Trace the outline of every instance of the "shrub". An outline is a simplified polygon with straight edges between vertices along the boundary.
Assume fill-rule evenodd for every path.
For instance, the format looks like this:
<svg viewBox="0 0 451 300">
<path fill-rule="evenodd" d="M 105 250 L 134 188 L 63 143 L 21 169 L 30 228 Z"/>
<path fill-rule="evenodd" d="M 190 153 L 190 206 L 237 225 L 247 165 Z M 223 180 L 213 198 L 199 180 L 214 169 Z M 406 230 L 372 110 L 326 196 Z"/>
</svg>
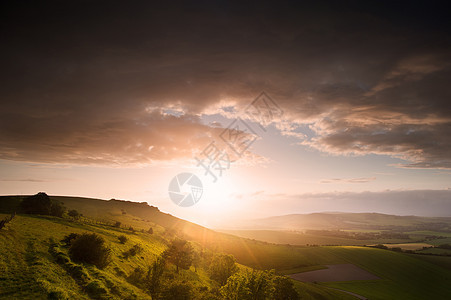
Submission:
<svg viewBox="0 0 451 300">
<path fill-rule="evenodd" d="M 272 295 L 271 299 L 278 300 L 296 300 L 300 299 L 300 297 L 294 286 L 293 282 L 288 277 L 282 276 L 275 276 L 273 279 L 273 288 Z"/>
<path fill-rule="evenodd" d="M 139 266 L 138 265 L 128 277 L 127 279 L 128 281 L 136 286 L 141 287 L 144 281 L 145 281 L 146 271 L 142 268 Z"/>
<path fill-rule="evenodd" d="M 81 265 L 78 265 L 71 262 L 68 262 L 64 264 L 64 267 L 71 276 L 75 279 L 82 282 L 86 282 L 89 281 L 89 276 Z"/>
<path fill-rule="evenodd" d="M 121 222 L 120 221 L 116 221 L 114 226 L 119 228 L 121 226 Z"/>
<path fill-rule="evenodd" d="M 66 209 L 62 203 L 58 201 L 52 201 L 50 209 L 50 215 L 59 217 L 61 218 L 66 210 Z"/>
<path fill-rule="evenodd" d="M 105 246 L 105 240 L 101 237 L 94 233 L 90 234 L 84 233 L 78 237 L 73 241 L 69 250 L 69 254 L 74 261 L 78 261 L 87 263 L 95 265 L 100 268 L 104 268 L 109 264 L 110 260 L 110 249 Z"/>
<path fill-rule="evenodd" d="M 125 252 L 124 251 L 124 255 L 127 259 L 130 256 L 135 256 L 135 255 L 140 253 L 144 250 L 143 249 L 140 244 L 135 244 L 135 245 L 130 248 L 130 249 Z"/>
<path fill-rule="evenodd" d="M 392 247 L 394 248 L 390 248 L 390 250 L 397 252 L 402 252 L 402 248 L 400 247 Z"/>
<path fill-rule="evenodd" d="M 76 239 L 79 235 L 75 233 L 70 233 L 70 234 L 65 236 L 61 241 L 61 242 L 65 243 L 66 246 L 71 246 L 69 245 L 73 242 L 72 241 Z"/>
<path fill-rule="evenodd" d="M 152 298 L 158 299 L 159 293 L 160 293 L 161 283 L 161 278 L 165 269 L 166 262 L 165 261 L 164 257 L 159 256 L 156 260 L 148 269 L 146 280 L 147 284 L 147 288 L 151 294 Z"/>
<path fill-rule="evenodd" d="M 168 300 L 187 300 L 192 299 L 192 287 L 189 283 L 185 282 L 173 282 L 162 292 L 162 296 L 161 299 Z"/>
<path fill-rule="evenodd" d="M 79 219 L 80 215 L 78 211 L 76 210 L 70 210 L 68 213 L 69 216 L 75 219 Z"/>
<path fill-rule="evenodd" d="M 211 278 L 215 280 L 222 286 L 226 283 L 228 278 L 235 273 L 238 269 L 236 265 L 234 256 L 225 254 L 219 254 L 214 257 L 212 261 L 209 269 Z"/>
<path fill-rule="evenodd" d="M 105 287 L 100 282 L 96 280 L 91 282 L 86 286 L 86 290 L 90 297 L 91 296 L 93 298 L 99 298 L 107 294 L 107 291 Z"/>
<path fill-rule="evenodd" d="M 125 244 L 127 242 L 128 238 L 124 235 L 120 235 L 118 238 L 121 244 Z"/>
<path fill-rule="evenodd" d="M 153 234 L 153 229 L 151 226 L 148 231 L 149 234 Z"/>
</svg>

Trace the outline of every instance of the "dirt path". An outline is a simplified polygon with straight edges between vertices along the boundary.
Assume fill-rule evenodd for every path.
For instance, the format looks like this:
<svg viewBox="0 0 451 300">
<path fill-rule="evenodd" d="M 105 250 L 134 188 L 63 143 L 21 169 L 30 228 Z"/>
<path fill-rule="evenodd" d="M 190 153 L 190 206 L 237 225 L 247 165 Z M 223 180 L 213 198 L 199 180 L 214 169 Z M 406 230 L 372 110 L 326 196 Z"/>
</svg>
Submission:
<svg viewBox="0 0 451 300">
<path fill-rule="evenodd" d="M 329 287 L 325 286 L 326 287 L 330 289 L 331 289 L 343 292 L 351 295 L 354 296 L 359 299 L 363 300 L 367 300 L 369 299 L 361 295 L 348 291 L 336 288 Z"/>
</svg>

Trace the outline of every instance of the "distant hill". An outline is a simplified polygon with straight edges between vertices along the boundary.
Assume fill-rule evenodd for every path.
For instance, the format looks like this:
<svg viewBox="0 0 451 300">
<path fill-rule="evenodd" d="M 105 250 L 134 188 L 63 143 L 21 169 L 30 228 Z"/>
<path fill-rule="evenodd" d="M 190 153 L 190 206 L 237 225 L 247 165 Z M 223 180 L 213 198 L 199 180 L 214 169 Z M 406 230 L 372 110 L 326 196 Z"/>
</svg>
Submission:
<svg viewBox="0 0 451 300">
<path fill-rule="evenodd" d="M 427 227 L 428 230 L 446 229 L 451 229 L 451 217 L 431 217 L 409 216 L 401 216 L 376 213 L 313 213 L 311 214 L 294 214 L 264 218 L 262 219 L 248 220 L 235 223 L 230 229 L 247 229 L 290 230 L 311 230 L 362 229 L 376 229 L 381 230 L 389 228 L 392 229 L 397 227 L 402 228 L 411 227 L 412 230 L 423 230 Z"/>
</svg>

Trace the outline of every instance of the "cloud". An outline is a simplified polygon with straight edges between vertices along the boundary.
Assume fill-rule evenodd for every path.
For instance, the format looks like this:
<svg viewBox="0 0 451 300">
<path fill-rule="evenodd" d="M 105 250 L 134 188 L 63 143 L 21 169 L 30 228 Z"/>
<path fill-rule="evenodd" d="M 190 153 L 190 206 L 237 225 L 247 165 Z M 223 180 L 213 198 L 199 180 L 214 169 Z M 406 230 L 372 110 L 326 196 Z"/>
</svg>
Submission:
<svg viewBox="0 0 451 300">
<path fill-rule="evenodd" d="M 0 124 L 0 158 L 23 161 L 86 164 L 142 164 L 190 157 L 204 146 L 221 129 L 202 123 L 202 115 L 221 114 L 230 118 L 241 112 L 262 91 L 266 91 L 284 111 L 284 118 L 278 126 L 282 134 L 296 138 L 304 145 L 335 155 L 363 155 L 371 153 L 394 156 L 407 160 L 403 167 L 422 168 L 451 168 L 451 114 L 449 80 L 451 76 L 451 42 L 448 18 L 440 14 L 440 8 L 409 7 L 408 14 L 400 15 L 388 4 L 379 10 L 370 5 L 335 5 L 326 1 L 321 5 L 296 4 L 295 8 L 263 1 L 260 5 L 207 3 L 167 7 L 163 4 L 140 2 L 125 7 L 119 2 L 110 1 L 105 4 L 77 2 L 50 6 L 38 2 L 28 10 L 12 6 L 5 12 L 2 57 Z M 315 135 L 308 138 L 298 130 L 307 124 Z M 25 14 L 20 23 L 16 16 L 18 12 Z"/>
<path fill-rule="evenodd" d="M 0 181 L 5 182 L 34 182 L 38 183 L 47 182 L 51 182 L 52 180 L 33 179 L 29 178 L 25 178 L 23 179 L 0 179 Z"/>
<path fill-rule="evenodd" d="M 376 180 L 376 177 L 371 177 L 369 178 L 339 178 L 323 179 L 319 182 L 322 183 L 365 183 L 370 182 Z"/>
</svg>

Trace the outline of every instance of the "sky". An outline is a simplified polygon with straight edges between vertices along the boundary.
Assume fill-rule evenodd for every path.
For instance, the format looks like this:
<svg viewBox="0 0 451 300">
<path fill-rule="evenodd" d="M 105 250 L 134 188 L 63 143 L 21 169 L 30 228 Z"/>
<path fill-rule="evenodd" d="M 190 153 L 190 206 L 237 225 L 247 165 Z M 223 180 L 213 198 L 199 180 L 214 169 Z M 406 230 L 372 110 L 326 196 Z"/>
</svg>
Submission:
<svg viewBox="0 0 451 300">
<path fill-rule="evenodd" d="M 248 1 L 176 1 L 168 3 L 145 1 L 44 1 L 34 2 L 2 1 L 0 60 L 0 195 L 31 194 L 43 191 L 51 195 L 69 195 L 146 202 L 176 216 L 208 226 L 220 226 L 237 219 L 325 211 L 376 212 L 404 215 L 451 216 L 451 18 L 446 7 L 439 2 L 403 1 L 379 1 L 365 4 L 360 1 Z M 203 193 L 194 206 L 181 207 L 172 202 L 167 189 L 171 180 L 179 173 L 192 173 L 202 181 Z"/>
</svg>

